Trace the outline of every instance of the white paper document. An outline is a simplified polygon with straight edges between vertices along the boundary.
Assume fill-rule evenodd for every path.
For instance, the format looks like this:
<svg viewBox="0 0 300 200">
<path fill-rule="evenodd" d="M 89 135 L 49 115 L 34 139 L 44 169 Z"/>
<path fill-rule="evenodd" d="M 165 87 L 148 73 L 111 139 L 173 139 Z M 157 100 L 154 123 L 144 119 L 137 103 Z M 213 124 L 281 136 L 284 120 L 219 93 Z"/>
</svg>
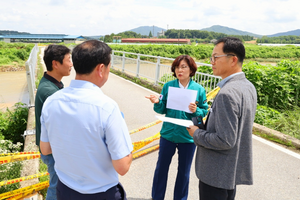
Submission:
<svg viewBox="0 0 300 200">
<path fill-rule="evenodd" d="M 173 87 L 169 87 L 168 94 L 167 103 L 166 107 L 170 109 L 178 110 L 183 111 L 190 113 L 192 113 L 191 112 L 188 107 L 190 103 L 195 102 L 196 100 L 197 95 L 197 91 L 196 90 L 184 89 Z"/>
<path fill-rule="evenodd" d="M 168 117 L 158 116 L 156 114 L 156 117 L 160 120 L 164 122 L 167 122 L 182 126 L 187 127 L 191 126 L 192 124 L 193 126 L 193 122 L 191 120 L 187 120 L 172 118 Z"/>
</svg>

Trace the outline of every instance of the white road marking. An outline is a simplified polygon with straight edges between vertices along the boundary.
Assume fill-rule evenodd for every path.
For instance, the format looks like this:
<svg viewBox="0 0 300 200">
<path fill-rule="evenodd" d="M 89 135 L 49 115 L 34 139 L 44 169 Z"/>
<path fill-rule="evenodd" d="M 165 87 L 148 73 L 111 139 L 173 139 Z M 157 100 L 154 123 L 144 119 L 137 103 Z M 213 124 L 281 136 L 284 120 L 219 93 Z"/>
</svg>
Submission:
<svg viewBox="0 0 300 200">
<path fill-rule="evenodd" d="M 283 152 L 296 158 L 300 159 L 300 155 L 290 150 L 284 148 L 265 139 L 262 138 L 255 135 L 252 135 L 252 139 L 253 138 L 259 141 L 272 147 Z"/>
</svg>

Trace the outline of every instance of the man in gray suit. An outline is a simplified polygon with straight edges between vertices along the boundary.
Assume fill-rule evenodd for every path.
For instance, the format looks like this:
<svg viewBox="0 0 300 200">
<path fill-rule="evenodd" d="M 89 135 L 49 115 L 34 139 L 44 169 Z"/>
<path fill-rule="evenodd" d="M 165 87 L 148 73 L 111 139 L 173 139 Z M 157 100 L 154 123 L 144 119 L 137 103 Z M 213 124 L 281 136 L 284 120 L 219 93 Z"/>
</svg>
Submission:
<svg viewBox="0 0 300 200">
<path fill-rule="evenodd" d="M 216 199 L 221 200 L 234 200 L 236 192 L 236 185 L 242 184 L 253 185 L 252 164 L 252 128 L 255 116 L 257 100 L 256 90 L 252 83 L 246 79 L 244 72 L 242 72 L 242 66 L 245 55 L 245 49 L 242 41 L 237 38 L 227 37 L 218 40 L 214 48 L 210 59 L 214 75 L 221 76 L 223 80 L 217 85 L 221 88 L 212 105 L 206 121 L 204 129 L 200 129 L 196 126 L 191 126 L 188 130 L 190 135 L 192 136 L 197 147 L 196 156 L 196 174 L 199 179 L 199 184 L 200 200 L 206 200 Z"/>
</svg>

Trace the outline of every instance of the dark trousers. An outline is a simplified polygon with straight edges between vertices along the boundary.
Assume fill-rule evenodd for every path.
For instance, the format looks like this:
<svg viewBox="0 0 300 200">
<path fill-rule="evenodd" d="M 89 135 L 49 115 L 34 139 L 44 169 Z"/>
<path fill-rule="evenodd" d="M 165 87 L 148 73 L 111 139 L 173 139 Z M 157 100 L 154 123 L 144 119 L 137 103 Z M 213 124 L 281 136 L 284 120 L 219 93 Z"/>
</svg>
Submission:
<svg viewBox="0 0 300 200">
<path fill-rule="evenodd" d="M 232 190 L 230 190 L 219 188 L 214 187 L 206 184 L 200 181 L 199 182 L 199 189 L 200 195 L 199 193 L 200 199 L 201 200 L 233 200 L 235 199 L 236 191 L 236 187 Z"/>
<path fill-rule="evenodd" d="M 178 169 L 177 174 L 174 191 L 174 200 L 186 200 L 188 196 L 189 179 L 190 175 L 190 170 L 192 162 L 195 149 L 194 143 L 174 143 L 167 140 L 161 137 L 160 140 L 159 155 L 154 175 L 152 190 L 152 198 L 155 200 L 163 200 L 165 196 L 166 189 L 168 176 L 169 166 L 172 160 L 173 154 L 174 156 L 177 147 L 178 150 Z"/>
<path fill-rule="evenodd" d="M 56 190 L 57 196 L 57 200 L 127 200 L 125 191 L 120 183 L 117 185 L 109 189 L 106 192 L 102 192 L 93 194 L 83 194 L 76 191 L 70 188 L 65 185 L 58 179 L 58 182 Z"/>
</svg>

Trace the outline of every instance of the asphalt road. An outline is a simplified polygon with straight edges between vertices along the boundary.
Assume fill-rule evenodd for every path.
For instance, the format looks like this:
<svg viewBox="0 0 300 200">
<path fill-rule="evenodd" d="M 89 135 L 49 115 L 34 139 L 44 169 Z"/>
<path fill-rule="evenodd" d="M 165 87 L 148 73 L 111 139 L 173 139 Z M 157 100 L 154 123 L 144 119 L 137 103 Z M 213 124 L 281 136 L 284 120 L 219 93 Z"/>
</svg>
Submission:
<svg viewBox="0 0 300 200">
<path fill-rule="evenodd" d="M 258 137 L 253 136 L 253 157 L 254 185 L 250 186 L 245 186 L 241 185 L 237 186 L 236 200 L 295 200 L 300 199 L 300 155 L 285 149 Z M 132 130 L 157 120 L 156 114 L 153 110 L 153 104 L 144 96 L 155 93 L 147 89 L 141 87 L 131 82 L 110 73 L 109 79 L 102 89 L 104 93 L 116 101 L 124 115 L 129 130 Z M 151 191 L 153 176 L 159 151 L 155 151 L 134 160 L 128 173 L 124 176 L 120 177 L 120 181 L 123 185 L 127 193 L 128 200 L 147 200 L 151 199 Z M 176 176 L 177 166 L 177 154 L 175 154 L 170 167 L 167 189 L 165 200 L 173 200 L 173 190 Z M 199 199 L 198 190 L 198 180 L 195 174 L 195 166 L 193 161 L 190 177 L 189 196 L 188 200 L 194 200 Z M 140 132 L 134 133 L 131 137 L 133 142 L 141 140 L 153 135 L 161 130 L 161 123 Z M 73 71 L 71 76 L 63 78 L 64 85 L 68 87 L 68 82 L 75 77 Z M 156 141 L 146 146 L 147 147 L 153 146 L 159 142 Z"/>
</svg>

